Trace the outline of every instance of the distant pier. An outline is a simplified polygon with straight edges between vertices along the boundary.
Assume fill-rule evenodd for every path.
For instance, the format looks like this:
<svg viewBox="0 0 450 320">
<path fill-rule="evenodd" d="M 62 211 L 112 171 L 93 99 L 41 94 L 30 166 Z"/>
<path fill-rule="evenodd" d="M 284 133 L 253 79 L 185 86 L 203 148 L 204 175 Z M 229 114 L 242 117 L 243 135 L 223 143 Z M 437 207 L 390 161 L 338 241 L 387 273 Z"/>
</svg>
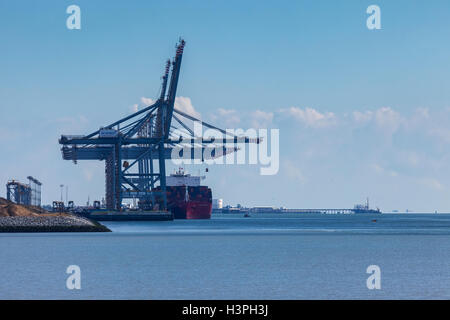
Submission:
<svg viewBox="0 0 450 320">
<path fill-rule="evenodd" d="M 123 211 L 121 212 L 117 211 L 97 210 L 89 213 L 86 217 L 93 220 L 98 221 L 168 221 L 173 220 L 173 214 L 168 211 L 130 211 L 132 212 Z"/>
<path fill-rule="evenodd" d="M 219 209 L 213 209 L 213 214 L 218 213 L 228 214 L 231 213 L 240 213 L 244 214 L 249 213 L 271 213 L 275 214 L 286 213 L 312 214 L 344 214 L 367 213 L 382 213 L 378 208 L 377 210 L 357 207 L 353 208 L 330 208 L 300 209 L 294 209 L 271 207 L 256 207 L 252 208 L 234 207 L 226 207 Z"/>
</svg>

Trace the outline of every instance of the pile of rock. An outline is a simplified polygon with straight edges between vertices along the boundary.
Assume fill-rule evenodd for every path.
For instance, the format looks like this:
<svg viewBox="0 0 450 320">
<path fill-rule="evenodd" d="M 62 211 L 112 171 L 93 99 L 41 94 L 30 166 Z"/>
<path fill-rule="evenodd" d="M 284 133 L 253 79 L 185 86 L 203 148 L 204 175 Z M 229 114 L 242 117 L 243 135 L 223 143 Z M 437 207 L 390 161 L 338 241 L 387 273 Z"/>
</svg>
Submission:
<svg viewBox="0 0 450 320">
<path fill-rule="evenodd" d="M 28 206 L 18 205 L 4 199 L 0 198 L 0 232 L 106 232 L 110 231 L 108 228 L 94 221 L 69 214 L 61 213 L 49 213 L 40 208 Z"/>
<path fill-rule="evenodd" d="M 106 232 L 110 231 L 108 228 L 93 221 L 68 215 L 60 215 L 58 216 L 32 216 L 0 217 L 0 232 Z"/>
</svg>

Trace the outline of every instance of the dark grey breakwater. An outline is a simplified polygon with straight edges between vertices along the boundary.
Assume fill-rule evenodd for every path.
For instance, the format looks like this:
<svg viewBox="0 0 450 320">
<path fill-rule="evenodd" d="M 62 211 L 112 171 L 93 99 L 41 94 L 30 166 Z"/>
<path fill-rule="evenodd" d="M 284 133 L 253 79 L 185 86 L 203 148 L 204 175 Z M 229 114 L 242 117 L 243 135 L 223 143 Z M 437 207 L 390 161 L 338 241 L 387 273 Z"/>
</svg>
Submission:
<svg viewBox="0 0 450 320">
<path fill-rule="evenodd" d="M 0 217 L 0 232 L 6 233 L 37 232 L 111 232 L 108 228 L 94 221 L 85 218 L 66 215 L 60 215 L 56 216 L 26 216 L 4 217 Z"/>
</svg>

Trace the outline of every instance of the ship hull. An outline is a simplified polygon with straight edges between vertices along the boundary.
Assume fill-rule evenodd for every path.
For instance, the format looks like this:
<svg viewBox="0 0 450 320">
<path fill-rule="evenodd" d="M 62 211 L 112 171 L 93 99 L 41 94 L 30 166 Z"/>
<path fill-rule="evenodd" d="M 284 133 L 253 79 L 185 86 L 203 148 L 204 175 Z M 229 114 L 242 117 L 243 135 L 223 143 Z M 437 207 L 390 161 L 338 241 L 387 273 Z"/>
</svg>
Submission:
<svg viewBox="0 0 450 320">
<path fill-rule="evenodd" d="M 191 201 L 192 202 L 188 202 L 187 206 L 186 215 L 186 219 L 210 219 L 211 217 L 212 207 L 212 203 L 201 202 Z"/>
<path fill-rule="evenodd" d="M 174 204 L 171 210 L 175 219 L 210 219 L 212 210 L 212 204 L 207 202 L 197 201 L 185 201 L 187 202 L 178 203 Z"/>
</svg>

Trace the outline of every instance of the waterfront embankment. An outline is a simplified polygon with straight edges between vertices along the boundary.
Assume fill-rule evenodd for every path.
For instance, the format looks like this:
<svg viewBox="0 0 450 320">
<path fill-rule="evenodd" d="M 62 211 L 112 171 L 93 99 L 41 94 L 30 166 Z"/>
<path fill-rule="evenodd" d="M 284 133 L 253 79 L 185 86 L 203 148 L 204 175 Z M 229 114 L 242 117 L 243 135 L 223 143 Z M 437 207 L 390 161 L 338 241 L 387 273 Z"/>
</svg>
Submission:
<svg viewBox="0 0 450 320">
<path fill-rule="evenodd" d="M 0 217 L 0 232 L 109 232 L 110 230 L 106 227 L 94 221 L 83 218 L 73 216 L 64 214 L 59 215 L 43 216 L 26 216 L 4 217 Z"/>
<path fill-rule="evenodd" d="M 110 230 L 106 227 L 95 221 L 86 218 L 80 217 L 65 213 L 50 213 L 38 207 L 19 205 L 7 200 L 0 198 L 0 232 L 109 232 Z"/>
</svg>

